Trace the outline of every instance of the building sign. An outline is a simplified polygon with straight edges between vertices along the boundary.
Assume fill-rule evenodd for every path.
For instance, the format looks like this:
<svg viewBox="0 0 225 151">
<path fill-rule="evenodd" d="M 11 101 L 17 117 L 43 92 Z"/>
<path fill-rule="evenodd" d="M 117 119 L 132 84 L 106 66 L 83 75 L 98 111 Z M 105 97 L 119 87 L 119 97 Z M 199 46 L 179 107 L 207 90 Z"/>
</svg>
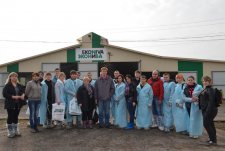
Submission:
<svg viewBox="0 0 225 151">
<path fill-rule="evenodd" d="M 107 59 L 107 52 L 105 48 L 77 48 L 76 51 L 76 61 L 100 61 L 98 60 L 106 61 Z"/>
</svg>

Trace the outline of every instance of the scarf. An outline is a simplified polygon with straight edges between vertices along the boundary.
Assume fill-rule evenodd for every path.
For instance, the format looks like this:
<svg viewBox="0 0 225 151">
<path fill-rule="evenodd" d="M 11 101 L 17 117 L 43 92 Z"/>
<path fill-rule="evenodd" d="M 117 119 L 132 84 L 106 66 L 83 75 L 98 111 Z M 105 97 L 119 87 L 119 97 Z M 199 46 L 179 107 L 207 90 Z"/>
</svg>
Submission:
<svg viewBox="0 0 225 151">
<path fill-rule="evenodd" d="M 91 99 L 93 96 L 93 91 L 91 85 L 92 84 L 87 84 L 89 85 L 85 86 L 87 91 L 88 91 L 88 95 L 90 96 Z"/>
<path fill-rule="evenodd" d="M 195 87 L 195 83 L 194 85 L 188 85 L 188 91 L 191 98 Z"/>
</svg>

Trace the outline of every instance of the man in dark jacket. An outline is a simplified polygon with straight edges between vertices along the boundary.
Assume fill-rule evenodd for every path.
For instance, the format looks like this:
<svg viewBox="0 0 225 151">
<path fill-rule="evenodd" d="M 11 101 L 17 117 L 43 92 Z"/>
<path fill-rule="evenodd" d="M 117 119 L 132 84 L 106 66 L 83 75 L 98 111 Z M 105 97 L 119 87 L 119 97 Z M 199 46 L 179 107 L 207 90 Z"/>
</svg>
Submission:
<svg viewBox="0 0 225 151">
<path fill-rule="evenodd" d="M 99 128 L 102 128 L 104 124 L 105 124 L 106 128 L 110 128 L 110 122 L 109 124 L 110 114 L 110 104 L 111 98 L 113 95 L 115 91 L 114 83 L 112 79 L 112 78 L 107 75 L 108 69 L 109 68 L 103 67 L 101 69 L 101 74 L 100 78 L 97 79 L 95 85 L 95 95 L 96 103 L 98 103 L 99 111 Z M 105 120 L 105 123 L 104 122 Z"/>
</svg>

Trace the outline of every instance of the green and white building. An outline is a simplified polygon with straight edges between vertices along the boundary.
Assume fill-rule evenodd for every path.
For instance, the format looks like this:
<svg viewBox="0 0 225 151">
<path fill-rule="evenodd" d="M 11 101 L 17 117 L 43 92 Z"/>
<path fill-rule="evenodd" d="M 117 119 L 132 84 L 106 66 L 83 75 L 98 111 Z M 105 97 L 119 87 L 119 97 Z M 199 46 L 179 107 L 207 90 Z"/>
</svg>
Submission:
<svg viewBox="0 0 225 151">
<path fill-rule="evenodd" d="M 193 59 L 170 57 L 165 57 L 147 53 L 144 53 L 137 50 L 133 50 L 126 48 L 109 44 L 107 39 L 95 33 L 91 32 L 83 36 L 77 40 L 78 44 L 62 48 L 38 55 L 0 65 L 0 92 L 2 92 L 3 87 L 5 83 L 7 77 L 10 72 L 16 72 L 19 74 L 20 82 L 24 84 L 31 79 L 31 73 L 39 71 L 50 72 L 54 73 L 54 68 L 59 68 L 69 76 L 69 71 L 73 69 L 81 72 L 81 77 L 85 75 L 87 72 L 91 72 L 93 76 L 93 80 L 97 78 L 99 74 L 99 70 L 102 66 L 106 66 L 109 68 L 109 72 L 111 75 L 115 69 L 119 70 L 123 74 L 132 74 L 136 70 L 140 70 L 149 77 L 154 69 L 158 69 L 161 73 L 166 72 L 170 72 L 173 78 L 177 73 L 183 73 L 187 77 L 188 75 L 192 75 L 196 77 L 198 83 L 201 83 L 201 77 L 204 75 L 210 75 L 213 79 L 213 85 L 221 89 L 225 92 L 225 61 L 224 61 Z M 0 99 L 2 99 L 2 93 L 0 93 Z"/>
</svg>

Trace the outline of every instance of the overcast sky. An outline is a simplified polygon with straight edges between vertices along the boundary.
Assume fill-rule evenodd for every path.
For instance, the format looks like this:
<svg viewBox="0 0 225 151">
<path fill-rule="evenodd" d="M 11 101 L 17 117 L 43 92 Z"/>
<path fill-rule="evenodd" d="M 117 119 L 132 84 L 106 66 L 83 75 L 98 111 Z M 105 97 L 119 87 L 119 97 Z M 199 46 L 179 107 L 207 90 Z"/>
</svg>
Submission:
<svg viewBox="0 0 225 151">
<path fill-rule="evenodd" d="M 136 50 L 164 56 L 184 57 L 219 60 L 225 60 L 225 0 L 82 0 L 78 1 L 74 0 L 40 0 L 36 1 L 28 0 L 8 0 L 6 1 L 0 0 L 0 64 L 49 51 L 76 44 L 76 39 L 92 31 L 108 39 L 110 44 L 112 44 Z M 39 41 L 45 41 L 49 43 L 37 42 Z"/>
</svg>

